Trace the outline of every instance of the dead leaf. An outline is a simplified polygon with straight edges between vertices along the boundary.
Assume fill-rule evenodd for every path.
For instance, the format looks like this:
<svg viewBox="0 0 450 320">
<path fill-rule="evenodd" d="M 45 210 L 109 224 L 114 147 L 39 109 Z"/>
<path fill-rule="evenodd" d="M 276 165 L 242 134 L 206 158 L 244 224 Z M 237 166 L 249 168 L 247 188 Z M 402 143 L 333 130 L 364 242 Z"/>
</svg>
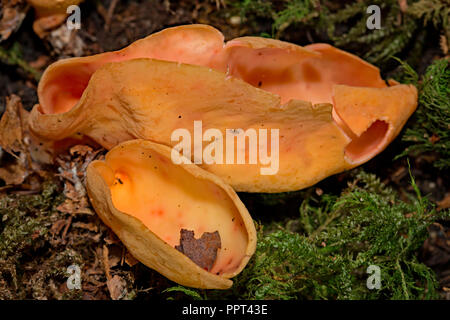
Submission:
<svg viewBox="0 0 450 320">
<path fill-rule="evenodd" d="M 441 35 L 440 38 L 440 46 L 442 51 L 444 55 L 447 55 L 449 51 L 448 43 L 448 39 L 447 38 L 445 35 Z"/>
<path fill-rule="evenodd" d="M 14 152 L 26 152 L 27 150 L 24 140 L 24 136 L 25 126 L 27 125 L 28 113 L 23 107 L 20 99 L 17 95 L 12 95 L 6 98 L 6 109 L 0 121 L 0 145 L 5 151 L 14 155 Z"/>
<path fill-rule="evenodd" d="M 63 213 L 76 214 L 81 214 L 94 215 L 94 213 L 91 208 L 90 210 L 89 204 L 86 199 L 85 200 L 84 198 L 79 201 L 75 201 L 70 199 L 65 199 L 65 201 L 57 207 L 57 210 Z"/>
<path fill-rule="evenodd" d="M 447 193 L 444 198 L 440 201 L 439 200 L 437 210 L 441 210 L 445 209 L 450 208 L 450 193 Z"/>
<path fill-rule="evenodd" d="M 107 286 L 110 293 L 110 296 L 112 300 L 119 300 L 123 298 L 127 293 L 126 285 L 126 281 L 118 275 L 114 275 L 111 279 L 107 280 Z"/>
<path fill-rule="evenodd" d="M 84 183 L 86 168 L 99 154 L 102 149 L 95 150 L 91 147 L 87 145 L 76 145 L 70 148 L 69 153 L 60 154 L 55 160 L 58 165 L 58 176 L 64 181 L 64 194 L 66 198 L 57 208 L 60 212 L 72 214 L 85 214 L 92 215 L 94 214 L 89 203 Z"/>
<path fill-rule="evenodd" d="M 29 174 L 29 172 L 26 166 L 26 161 L 23 161 L 23 159 L 18 159 L 17 161 L 8 163 L 6 164 L 2 164 L 2 167 L 0 169 L 0 180 L 4 181 L 6 185 L 19 185 L 24 182 L 24 181 Z"/>
<path fill-rule="evenodd" d="M 4 180 L 7 185 L 20 185 L 25 188 L 29 189 L 26 185 L 31 183 L 34 186 L 32 190 L 38 190 L 40 186 L 40 178 L 45 178 L 47 172 L 42 169 L 42 165 L 50 163 L 51 153 L 48 148 L 50 146 L 41 142 L 30 134 L 28 124 L 28 119 L 29 113 L 23 108 L 20 97 L 13 95 L 6 98 L 6 108 L 0 121 L 0 159 L 1 163 L 0 167 L 0 179 Z M 4 153 L 2 156 L 2 150 L 11 155 L 13 159 L 9 159 Z M 23 183 L 27 178 L 27 184 Z"/>
<path fill-rule="evenodd" d="M 138 263 L 140 262 L 135 258 L 134 257 L 132 254 L 127 251 L 125 255 L 125 261 L 128 265 L 128 266 L 132 267 Z"/>
<path fill-rule="evenodd" d="M 28 146 L 25 140 L 27 129 L 28 112 L 23 107 L 20 99 L 16 94 L 6 98 L 6 109 L 0 121 L 0 147 L 9 154 L 15 158 L 8 161 L 6 155 L 0 153 L 0 160 L 2 163 L 0 170 L 0 179 L 4 181 L 7 185 L 18 185 L 24 182 L 24 181 L 31 172 L 31 157 L 28 151 Z"/>
<path fill-rule="evenodd" d="M 70 148 L 70 154 L 73 156 L 77 154 L 78 154 L 82 157 L 84 157 L 89 153 L 93 151 L 93 150 L 90 146 L 86 145 L 76 145 Z"/>
<path fill-rule="evenodd" d="M 109 249 L 109 253 L 108 257 L 109 265 L 110 269 L 116 267 L 119 263 L 120 262 L 122 257 L 123 247 L 115 245 L 110 248 Z"/>
<path fill-rule="evenodd" d="M 77 222 L 73 224 L 73 227 L 85 229 L 90 231 L 93 232 L 97 233 L 98 231 L 98 227 L 92 223 L 89 223 Z"/>
<path fill-rule="evenodd" d="M 28 8 L 24 0 L 17 0 L 13 1 L 9 0 L 2 0 L 0 5 L 2 15 L 0 21 L 0 42 L 5 40 L 9 38 L 11 34 L 18 30 L 22 23 L 26 15 Z"/>
<path fill-rule="evenodd" d="M 205 270 L 210 271 L 213 266 L 217 256 L 217 251 L 221 246 L 221 241 L 219 232 L 217 231 L 211 233 L 207 232 L 203 233 L 200 239 L 194 239 L 194 231 L 187 230 L 185 229 L 181 229 L 180 234 L 180 244 L 174 248 L 183 253 L 199 266 Z"/>
<path fill-rule="evenodd" d="M 109 245 L 116 244 L 120 243 L 120 240 L 116 237 L 114 233 L 109 230 L 107 231 L 109 231 L 107 235 L 104 239 L 105 243 L 107 243 Z"/>
<path fill-rule="evenodd" d="M 75 29 L 69 30 L 66 24 L 64 23 L 57 28 L 51 31 L 45 38 L 51 45 L 56 54 L 61 57 L 79 57 L 84 55 L 85 44 L 81 37 L 78 34 Z M 60 24 L 59 20 L 56 24 Z M 51 25 L 52 29 L 55 25 Z"/>
<path fill-rule="evenodd" d="M 61 232 L 62 228 L 66 225 L 66 221 L 65 219 L 61 219 L 56 221 L 51 225 L 50 231 L 53 235 L 57 235 Z"/>
<path fill-rule="evenodd" d="M 111 300 L 118 300 L 122 298 L 127 294 L 126 283 L 124 279 L 117 275 L 111 276 L 110 270 L 111 266 L 111 262 L 109 258 L 109 250 L 107 245 L 103 245 L 102 256 L 103 254 L 103 261 L 104 269 L 107 280 L 106 284 L 108 289 L 110 293 Z"/>
</svg>

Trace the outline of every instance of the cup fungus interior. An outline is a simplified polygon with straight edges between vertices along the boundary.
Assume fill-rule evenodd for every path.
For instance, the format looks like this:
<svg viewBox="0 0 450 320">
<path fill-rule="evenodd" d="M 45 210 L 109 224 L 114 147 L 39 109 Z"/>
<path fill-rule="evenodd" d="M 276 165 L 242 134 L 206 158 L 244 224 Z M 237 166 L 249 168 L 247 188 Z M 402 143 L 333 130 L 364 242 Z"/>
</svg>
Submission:
<svg viewBox="0 0 450 320">
<path fill-rule="evenodd" d="M 94 66 L 82 65 L 72 68 L 55 68 L 54 72 L 49 77 L 42 91 L 42 103 L 40 104 L 41 112 L 45 114 L 54 114 L 63 113 L 69 111 L 77 104 L 86 88 L 92 75 L 96 69 Z"/>
<path fill-rule="evenodd" d="M 251 48 L 234 44 L 239 43 L 239 39 L 228 42 L 229 52 L 227 63 L 228 70 L 232 76 L 239 78 L 254 86 L 279 95 L 283 104 L 293 99 L 308 101 L 313 104 L 324 103 L 333 103 L 333 86 L 338 84 L 359 87 L 367 87 L 382 88 L 387 86 L 380 76 L 377 68 L 357 57 L 326 44 L 317 44 L 305 46 L 303 54 L 294 53 L 290 50 L 285 48 Z"/>
<path fill-rule="evenodd" d="M 218 275 L 233 273 L 240 265 L 242 260 L 245 256 L 248 243 L 247 231 L 238 209 L 229 196 L 221 187 L 211 181 L 194 176 L 181 166 L 173 164 L 171 160 L 152 149 L 146 149 L 140 148 L 136 145 L 127 145 L 126 150 L 121 146 L 113 149 L 108 153 L 105 161 L 98 170 L 110 188 L 113 204 L 115 208 L 140 220 L 144 225 L 161 239 L 173 247 L 180 244 L 180 229 L 192 230 L 196 239 L 200 238 L 204 232 L 213 232 L 218 231 L 221 239 L 221 247 L 217 252 L 216 260 L 210 272 Z"/>
<path fill-rule="evenodd" d="M 381 120 L 375 120 L 370 126 L 367 130 L 363 132 L 360 136 L 353 139 L 345 148 L 345 154 L 348 160 L 352 163 L 358 163 L 363 162 L 367 160 L 375 153 L 377 153 L 382 146 L 385 145 L 385 141 L 387 137 L 387 133 L 390 125 L 386 122 Z"/>
</svg>

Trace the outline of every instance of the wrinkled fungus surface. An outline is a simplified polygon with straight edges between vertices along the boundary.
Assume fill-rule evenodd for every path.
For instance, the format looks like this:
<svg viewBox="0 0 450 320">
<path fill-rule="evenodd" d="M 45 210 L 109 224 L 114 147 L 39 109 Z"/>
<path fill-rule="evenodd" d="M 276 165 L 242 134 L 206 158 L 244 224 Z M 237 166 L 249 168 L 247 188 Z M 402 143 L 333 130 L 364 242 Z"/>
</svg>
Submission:
<svg viewBox="0 0 450 320">
<path fill-rule="evenodd" d="M 218 175 L 238 191 L 257 192 L 278 192 L 298 190 L 310 186 L 328 176 L 364 163 L 382 151 L 397 135 L 417 105 L 417 89 L 411 85 L 402 85 L 390 80 L 388 85 L 381 77 L 377 68 L 355 56 L 326 44 L 314 44 L 303 47 L 277 40 L 254 37 L 236 38 L 224 44 L 222 34 L 212 27 L 203 25 L 190 25 L 166 29 L 136 42 L 121 50 L 88 57 L 67 59 L 55 63 L 46 70 L 39 85 L 38 92 L 40 104 L 33 109 L 30 119 L 31 129 L 36 135 L 49 140 L 58 140 L 82 133 L 109 149 L 123 141 L 139 138 L 153 141 L 174 147 L 176 143 L 170 138 L 174 130 L 185 127 L 193 137 L 193 121 L 202 121 L 203 129 L 218 129 L 224 137 L 227 129 L 256 130 L 261 143 L 271 152 L 271 129 L 279 130 L 279 163 L 271 167 L 273 174 L 261 175 L 262 161 L 249 165 L 250 143 L 245 146 L 245 164 L 199 163 L 203 168 Z M 260 129 L 268 129 L 267 136 L 262 136 Z"/>
</svg>

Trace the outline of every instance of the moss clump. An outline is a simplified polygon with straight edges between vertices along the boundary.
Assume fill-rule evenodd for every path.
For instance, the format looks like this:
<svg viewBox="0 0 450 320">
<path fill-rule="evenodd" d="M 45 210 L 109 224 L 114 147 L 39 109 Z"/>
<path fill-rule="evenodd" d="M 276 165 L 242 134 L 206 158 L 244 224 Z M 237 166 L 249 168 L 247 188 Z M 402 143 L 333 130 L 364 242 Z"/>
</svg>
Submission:
<svg viewBox="0 0 450 320">
<path fill-rule="evenodd" d="M 446 37 L 447 41 L 450 40 L 450 0 L 420 0 L 415 2 L 409 7 L 408 12 L 410 14 L 418 19 L 422 19 L 424 25 L 432 24 L 434 28 L 441 31 L 442 35 Z"/>
<path fill-rule="evenodd" d="M 56 214 L 54 207 L 58 202 L 63 201 L 61 197 L 56 195 L 57 191 L 57 185 L 47 181 L 43 186 L 42 194 L 25 196 L 11 196 L 0 198 L 0 259 L 9 259 L 17 262 L 24 250 L 36 250 L 41 245 L 40 241 L 48 231 L 49 225 L 52 215 Z"/>
<path fill-rule="evenodd" d="M 45 237 L 51 224 L 52 217 L 56 212 L 53 208 L 57 186 L 52 183 L 45 183 L 41 194 L 37 195 L 19 196 L 9 196 L 0 198 L 0 298 L 7 299 L 17 299 L 26 298 L 22 286 L 21 276 L 22 272 L 21 262 L 24 255 L 33 253 L 41 248 Z"/>
<path fill-rule="evenodd" d="M 323 17 L 322 13 L 320 10 L 320 1 L 316 0 L 295 0 L 291 1 L 287 1 L 285 6 L 280 11 L 275 14 L 273 26 L 273 32 L 275 32 L 279 35 L 287 28 L 291 25 L 297 23 L 308 24 L 312 24 L 314 20 L 321 21 L 320 18 Z"/>
<path fill-rule="evenodd" d="M 412 120 L 412 125 L 406 129 L 403 138 L 409 145 L 405 151 L 399 156 L 411 155 L 416 156 L 423 153 L 435 152 L 438 156 L 433 165 L 438 168 L 447 170 L 450 166 L 450 74 L 449 61 L 445 59 L 435 60 L 427 69 L 420 82 L 416 72 L 410 67 L 403 62 L 404 76 L 405 80 L 416 85 L 419 90 L 419 106 Z"/>
<path fill-rule="evenodd" d="M 271 21 L 272 31 L 272 37 L 282 37 L 290 32 L 286 30 L 291 27 L 296 29 L 297 34 L 307 29 L 308 32 L 301 41 L 331 42 L 336 46 L 355 52 L 371 62 L 386 65 L 390 57 L 408 51 L 408 63 L 418 64 L 426 47 L 426 42 L 433 38 L 438 46 L 439 39 L 436 35 L 441 34 L 448 43 L 450 37 L 449 0 L 430 0 L 408 1 L 408 8 L 401 8 L 398 0 L 366 0 L 350 2 L 335 2 L 315 0 L 274 1 L 254 0 L 241 0 L 232 2 L 238 11 L 250 21 L 265 19 Z M 381 28 L 372 30 L 367 29 L 367 20 L 370 15 L 366 9 L 372 5 L 377 5 L 381 11 Z"/>
<path fill-rule="evenodd" d="M 66 268 L 73 263 L 83 266 L 83 259 L 79 253 L 70 246 L 63 244 L 56 244 L 51 232 L 52 225 L 63 216 L 55 209 L 63 200 L 60 187 L 54 181 L 48 181 L 43 184 L 41 193 L 34 195 L 10 195 L 0 198 L 0 299 L 21 299 L 80 298 L 82 294 L 81 290 L 75 290 L 61 293 L 59 289 L 61 284 L 67 280 Z M 52 250 L 47 250 L 53 246 Z"/>
<path fill-rule="evenodd" d="M 178 286 L 172 290 L 197 298 L 213 299 L 222 298 L 261 299 L 430 299 L 437 298 L 437 283 L 434 272 L 417 259 L 416 254 L 427 236 L 427 227 L 439 217 L 449 216 L 449 212 L 437 213 L 429 202 L 420 195 L 413 179 L 412 184 L 417 193 L 409 202 L 400 201 L 395 192 L 384 185 L 373 175 L 360 172 L 348 188 L 340 196 L 322 195 L 314 204 L 310 198 L 301 206 L 296 232 L 288 231 L 286 226 L 278 226 L 278 230 L 265 235 L 260 229 L 259 241 L 256 253 L 246 268 L 235 280 L 233 288 L 227 291 L 206 291 L 189 289 Z M 372 290 L 367 288 L 366 283 L 368 276 L 366 270 L 369 265 L 375 265 L 381 268 L 381 288 Z"/>
<path fill-rule="evenodd" d="M 255 21 L 255 18 L 264 19 L 271 21 L 271 34 L 268 34 L 269 30 L 263 34 L 272 37 L 280 37 L 284 31 L 284 30 L 293 25 L 300 24 L 303 26 L 307 25 L 312 26 L 317 26 L 318 23 L 322 24 L 323 15 L 321 11 L 320 0 L 303 0 L 281 1 L 253 0 L 241 0 L 232 2 L 233 5 L 237 10 L 241 16 L 246 18 L 251 21 Z"/>
</svg>

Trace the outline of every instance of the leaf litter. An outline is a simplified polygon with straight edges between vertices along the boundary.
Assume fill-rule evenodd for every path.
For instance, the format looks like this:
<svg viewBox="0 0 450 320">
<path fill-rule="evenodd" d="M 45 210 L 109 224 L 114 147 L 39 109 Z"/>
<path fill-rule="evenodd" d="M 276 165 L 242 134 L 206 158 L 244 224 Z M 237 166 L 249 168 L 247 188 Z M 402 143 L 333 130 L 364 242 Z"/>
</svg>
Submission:
<svg viewBox="0 0 450 320">
<path fill-rule="evenodd" d="M 221 242 L 220 235 L 218 231 L 212 232 L 204 232 L 199 239 L 195 239 L 194 235 L 194 231 L 184 229 L 180 229 L 180 245 L 175 246 L 175 250 L 176 249 L 187 256 L 195 263 L 202 268 L 208 271 L 212 269 L 217 257 L 217 252 L 220 247 L 221 249 Z"/>
</svg>

